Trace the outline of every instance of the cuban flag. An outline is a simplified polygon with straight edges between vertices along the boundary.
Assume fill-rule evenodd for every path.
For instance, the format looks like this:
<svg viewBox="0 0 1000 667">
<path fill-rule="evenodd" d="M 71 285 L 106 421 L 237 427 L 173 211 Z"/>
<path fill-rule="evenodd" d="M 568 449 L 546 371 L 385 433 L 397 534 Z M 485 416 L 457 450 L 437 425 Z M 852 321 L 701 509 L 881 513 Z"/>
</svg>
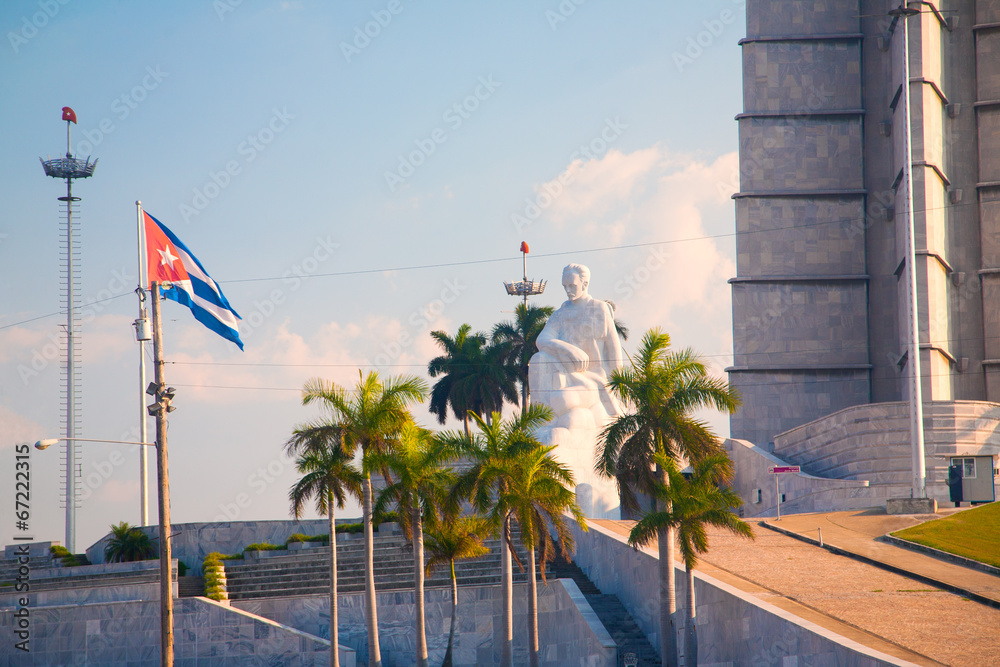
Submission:
<svg viewBox="0 0 1000 667">
<path fill-rule="evenodd" d="M 230 305 L 216 281 L 210 277 L 200 262 L 179 239 L 162 223 L 143 210 L 148 274 L 150 283 L 169 284 L 169 288 L 161 288 L 161 295 L 190 308 L 195 318 L 211 330 L 238 345 L 242 351 L 244 346 L 239 336 L 237 320 L 242 319 Z"/>
</svg>

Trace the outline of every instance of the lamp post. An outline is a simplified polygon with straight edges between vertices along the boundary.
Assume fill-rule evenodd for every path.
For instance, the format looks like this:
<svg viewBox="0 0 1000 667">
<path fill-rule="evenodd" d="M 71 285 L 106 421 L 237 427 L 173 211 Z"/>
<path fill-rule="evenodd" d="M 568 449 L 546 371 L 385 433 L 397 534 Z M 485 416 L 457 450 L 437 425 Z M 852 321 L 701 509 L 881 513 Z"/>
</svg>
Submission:
<svg viewBox="0 0 1000 667">
<path fill-rule="evenodd" d="M 911 125 L 910 73 L 908 51 L 908 17 L 920 14 L 918 9 L 908 7 L 905 2 L 888 13 L 895 21 L 902 20 L 902 46 L 903 74 L 902 89 L 905 109 L 904 118 L 904 139 L 905 143 L 904 172 L 907 186 L 905 201 L 907 211 L 906 228 L 907 308 L 908 321 L 906 327 L 908 336 L 909 395 L 912 471 L 911 498 L 926 498 L 926 476 L 925 445 L 923 428 L 921 374 L 920 369 L 918 306 L 916 268 L 915 229 L 913 202 L 912 144 Z"/>
<path fill-rule="evenodd" d="M 170 657 L 161 661 L 161 665 L 173 666 L 173 598 L 171 568 L 171 558 L 169 524 L 164 524 L 164 519 L 169 520 L 169 510 L 165 513 L 161 506 L 169 506 L 169 489 L 166 475 L 158 476 L 159 498 L 161 503 L 159 532 L 160 536 L 160 596 L 161 618 L 161 657 Z M 89 442 L 120 444 L 157 447 L 159 460 L 161 448 L 155 443 L 102 439 L 60 437 L 40 440 L 33 445 L 37 450 L 44 450 L 60 441 Z M 160 401 L 150 406 L 148 411 L 160 413 L 174 409 L 169 404 L 173 394 L 173 387 L 162 390 L 152 382 L 147 392 L 157 396 Z"/>
</svg>

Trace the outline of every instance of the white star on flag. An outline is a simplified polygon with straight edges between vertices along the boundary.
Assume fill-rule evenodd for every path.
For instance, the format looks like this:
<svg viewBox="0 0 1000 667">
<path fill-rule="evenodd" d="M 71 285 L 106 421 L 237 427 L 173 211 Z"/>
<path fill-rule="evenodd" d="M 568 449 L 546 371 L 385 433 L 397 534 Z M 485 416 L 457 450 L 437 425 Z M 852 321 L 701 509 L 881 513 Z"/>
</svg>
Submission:
<svg viewBox="0 0 1000 667">
<path fill-rule="evenodd" d="M 168 266 L 172 267 L 173 262 L 179 258 L 172 255 L 168 245 L 165 250 L 156 249 L 161 257 L 161 265 Z"/>
</svg>

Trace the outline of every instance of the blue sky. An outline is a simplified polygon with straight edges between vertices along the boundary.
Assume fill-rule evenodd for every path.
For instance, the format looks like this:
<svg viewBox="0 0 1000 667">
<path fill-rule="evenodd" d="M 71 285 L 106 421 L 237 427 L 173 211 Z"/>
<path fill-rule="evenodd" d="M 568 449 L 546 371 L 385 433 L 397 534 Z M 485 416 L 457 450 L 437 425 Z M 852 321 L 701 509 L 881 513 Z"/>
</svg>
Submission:
<svg viewBox="0 0 1000 667">
<path fill-rule="evenodd" d="M 85 302 L 116 296 L 83 310 L 82 437 L 119 439 L 137 426 L 137 347 L 130 329 L 136 310 L 136 201 L 174 231 L 199 258 L 244 318 L 245 353 L 210 332 L 175 303 L 164 303 L 167 379 L 177 390 L 170 436 L 173 521 L 286 518 L 294 472 L 279 447 L 295 425 L 317 415 L 300 405 L 297 388 L 314 375 L 352 385 L 359 367 L 421 375 L 436 351 L 427 333 L 438 328 L 453 333 L 463 321 L 482 331 L 512 314 L 501 281 L 521 277 L 520 241 L 529 242 L 528 276 L 552 281 L 538 303 L 557 306 L 565 298 L 558 286 L 562 265 L 579 261 L 592 269 L 591 294 L 617 302 L 619 316 L 633 331 L 627 352 L 649 326 L 664 327 L 679 346 L 694 345 L 720 373 L 732 353 L 728 279 L 735 274 L 732 193 L 737 190 L 735 114 L 741 111 L 739 38 L 746 34 L 742 2 L 472 2 L 227 0 L 171 3 L 38 0 L 0 5 L 1 171 L 3 200 L 0 229 L 0 455 L 13 461 L 12 444 L 61 434 L 58 341 L 61 311 L 59 181 L 45 177 L 37 158 L 65 153 L 64 105 L 75 109 L 74 155 L 100 158 L 94 178 L 76 183 L 82 209 L 82 293 Z M 138 522 L 138 455 L 129 446 L 79 445 L 85 499 L 78 515 L 78 551 L 96 541 L 114 521 Z M 33 454 L 33 533 L 40 539 L 63 540 L 58 451 Z M 0 504 L 0 544 L 11 542 L 13 500 Z M 417 420 L 436 427 L 425 406 L 416 406 Z M 723 435 L 726 419 L 712 419 Z"/>
</svg>

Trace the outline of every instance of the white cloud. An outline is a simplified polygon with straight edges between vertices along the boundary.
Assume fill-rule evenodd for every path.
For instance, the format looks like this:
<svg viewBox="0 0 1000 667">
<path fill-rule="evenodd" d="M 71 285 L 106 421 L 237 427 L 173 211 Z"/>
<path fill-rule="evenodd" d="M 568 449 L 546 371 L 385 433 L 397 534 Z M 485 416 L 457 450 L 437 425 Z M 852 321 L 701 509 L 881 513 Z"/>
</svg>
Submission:
<svg viewBox="0 0 1000 667">
<path fill-rule="evenodd" d="M 616 301 L 618 316 L 626 322 L 637 340 L 646 329 L 657 325 L 667 330 L 679 345 L 695 344 L 702 353 L 712 355 L 731 349 L 729 278 L 735 275 L 731 237 L 709 238 L 709 230 L 727 235 L 733 228 L 733 209 L 728 187 L 738 160 L 735 151 L 708 161 L 672 152 L 661 145 L 628 153 L 611 150 L 602 159 L 572 162 L 559 177 L 537 187 L 537 192 L 552 191 L 561 183 L 568 183 L 530 230 L 544 235 L 539 247 L 565 245 L 582 249 L 649 244 L 639 247 L 613 249 L 566 259 L 588 264 L 594 273 L 592 295 Z"/>
<path fill-rule="evenodd" d="M 12 447 L 13 445 L 25 442 L 35 442 L 42 436 L 43 430 L 41 426 L 3 405 L 0 405 L 0 424 L 2 428 L 0 432 L 0 448 Z"/>
</svg>

